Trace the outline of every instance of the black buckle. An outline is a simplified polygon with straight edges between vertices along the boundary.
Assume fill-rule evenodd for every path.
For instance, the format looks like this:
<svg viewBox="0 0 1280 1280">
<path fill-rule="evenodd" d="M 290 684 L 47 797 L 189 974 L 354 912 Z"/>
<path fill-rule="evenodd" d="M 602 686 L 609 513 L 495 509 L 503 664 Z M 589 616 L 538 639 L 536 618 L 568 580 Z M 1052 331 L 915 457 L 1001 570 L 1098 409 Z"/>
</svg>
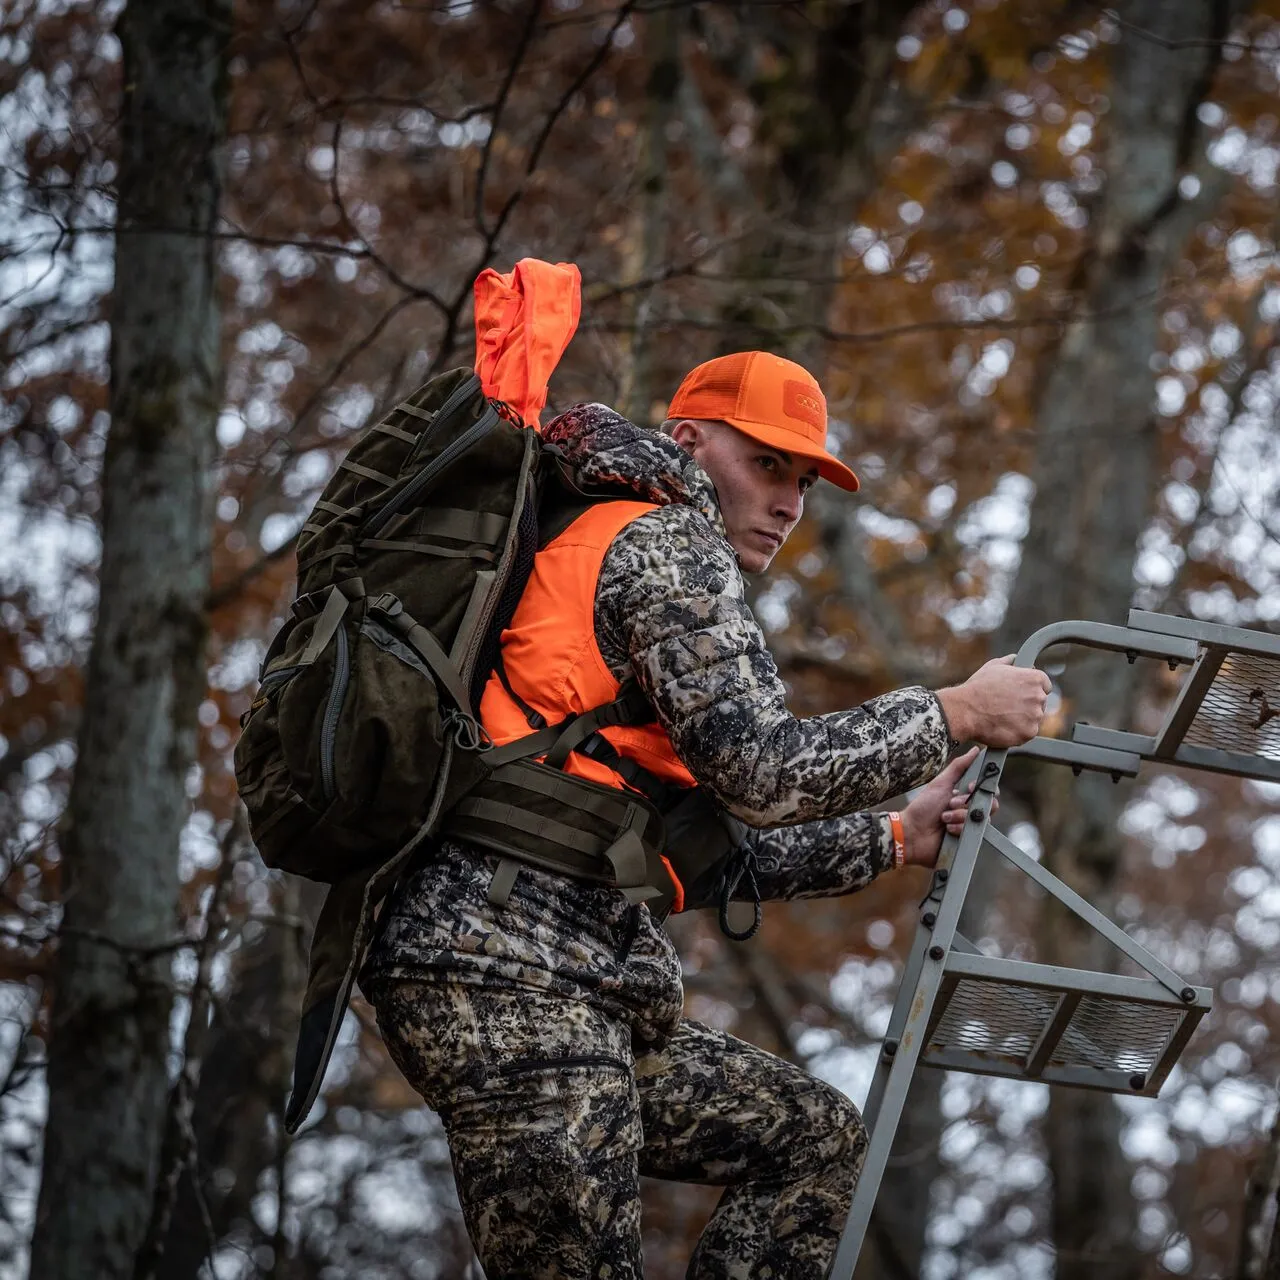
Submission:
<svg viewBox="0 0 1280 1280">
<path fill-rule="evenodd" d="M 403 612 L 403 604 L 397 596 L 389 592 L 384 592 L 369 602 L 367 608 L 371 611 L 375 611 L 393 618 Z"/>
</svg>

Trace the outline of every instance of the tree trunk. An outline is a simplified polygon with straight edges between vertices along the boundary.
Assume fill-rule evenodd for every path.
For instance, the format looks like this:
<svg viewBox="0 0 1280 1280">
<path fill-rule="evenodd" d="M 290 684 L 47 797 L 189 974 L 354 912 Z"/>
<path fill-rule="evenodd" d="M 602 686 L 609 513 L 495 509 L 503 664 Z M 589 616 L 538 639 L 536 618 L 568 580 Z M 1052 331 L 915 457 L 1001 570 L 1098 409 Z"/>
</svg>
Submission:
<svg viewBox="0 0 1280 1280">
<path fill-rule="evenodd" d="M 1127 25 L 1116 48 L 1106 164 L 1107 186 L 1093 213 L 1094 233 L 1078 309 L 1091 317 L 1070 327 L 1048 372 L 1037 421 L 1036 497 L 1004 631 L 1010 648 L 1041 625 L 1067 617 L 1123 623 L 1132 595 L 1136 544 L 1151 515 L 1158 482 L 1158 432 L 1153 418 L 1154 378 L 1149 359 L 1158 346 L 1159 292 L 1183 250 L 1186 238 L 1217 193 L 1211 181 L 1191 204 L 1179 198 L 1178 180 L 1198 148 L 1196 108 L 1210 88 L 1229 14 L 1227 5 L 1193 0 L 1136 0 L 1123 11 Z M 1119 1143 L 1121 1116 L 1108 1095 L 1051 1089 L 1046 1135 L 1053 1185 L 1052 1214 L 1058 1280 L 1128 1280 L 1142 1273 L 1135 1240 L 1136 1208 Z M 1030 800 L 1049 868 L 1106 913 L 1112 911 L 1122 846 L 1117 822 L 1127 794 L 1096 775 L 1074 779 L 1065 771 L 1040 767 L 1033 774 Z M 1063 687 L 1074 717 L 1129 728 L 1138 695 L 1138 673 L 1104 655 L 1073 663 Z M 1115 958 L 1098 936 L 1053 901 L 1048 901 L 1038 934 L 1043 961 L 1086 969 L 1109 968 Z"/>
<path fill-rule="evenodd" d="M 225 125 L 228 0 L 134 0 L 119 19 L 124 65 L 111 361 L 111 420 L 103 482 L 103 543 L 98 620 L 91 651 L 78 759 L 62 841 L 65 899 L 49 1051 L 49 1115 L 32 1256 L 33 1280 L 128 1277 L 149 1218 L 167 1095 L 166 1062 L 170 1049 L 171 965 L 178 890 L 178 838 L 189 808 L 184 786 L 195 755 L 196 707 L 204 687 L 205 598 L 210 580 L 212 478 L 220 378 L 214 225 L 219 197 L 218 154 Z"/>
<path fill-rule="evenodd" d="M 724 312 L 720 346 L 726 353 L 767 342 L 770 348 L 809 367 L 819 378 L 825 373 L 826 345 L 820 332 L 828 317 L 849 226 L 873 186 L 879 162 L 894 151 L 916 121 L 910 105 L 896 102 L 891 94 L 898 38 L 917 0 L 877 0 L 816 6 L 796 22 L 765 7 L 756 15 L 745 10 L 741 21 L 752 27 L 752 38 L 770 46 L 773 54 L 747 92 L 760 105 L 757 132 L 773 162 L 753 183 L 757 201 L 733 264 L 743 284 Z"/>
<path fill-rule="evenodd" d="M 681 78 L 680 28 L 682 15 L 678 9 L 666 8 L 647 17 L 646 40 L 649 68 L 645 93 L 645 112 L 638 177 L 639 184 L 627 275 L 634 282 L 655 281 L 665 262 L 667 219 L 667 129 L 673 115 Z M 623 413 L 635 423 L 649 424 L 652 420 L 654 327 L 652 317 L 653 285 L 637 284 L 631 308 L 632 332 L 624 356 L 619 401 Z"/>
</svg>

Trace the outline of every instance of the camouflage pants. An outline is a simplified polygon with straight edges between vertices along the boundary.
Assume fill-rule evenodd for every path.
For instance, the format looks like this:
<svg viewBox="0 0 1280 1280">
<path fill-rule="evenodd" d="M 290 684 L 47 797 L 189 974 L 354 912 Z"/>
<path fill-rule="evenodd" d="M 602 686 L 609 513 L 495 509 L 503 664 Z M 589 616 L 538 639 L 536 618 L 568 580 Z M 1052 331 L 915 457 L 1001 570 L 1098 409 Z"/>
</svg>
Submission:
<svg viewBox="0 0 1280 1280">
<path fill-rule="evenodd" d="M 384 1038 L 398 1067 L 444 1121 L 468 1230 L 489 1280 L 641 1280 L 639 1175 L 726 1187 L 688 1266 L 690 1280 L 819 1280 L 830 1264 L 866 1149 L 866 1132 L 857 1110 L 843 1095 L 799 1068 L 722 1032 L 684 1019 L 662 1049 L 634 1051 L 629 1026 L 588 1004 L 529 989 L 505 990 L 450 980 L 402 980 L 385 981 L 372 994 Z"/>
</svg>

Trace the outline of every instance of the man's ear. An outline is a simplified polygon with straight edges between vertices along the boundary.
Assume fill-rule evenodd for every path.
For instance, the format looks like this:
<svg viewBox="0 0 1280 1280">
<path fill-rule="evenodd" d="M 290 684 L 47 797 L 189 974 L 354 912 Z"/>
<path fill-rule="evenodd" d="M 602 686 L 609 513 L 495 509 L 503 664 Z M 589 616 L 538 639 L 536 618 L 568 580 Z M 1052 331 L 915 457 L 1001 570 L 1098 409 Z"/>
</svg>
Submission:
<svg viewBox="0 0 1280 1280">
<path fill-rule="evenodd" d="M 685 418 L 674 423 L 671 427 L 669 433 L 672 439 L 683 449 L 688 453 L 693 454 L 697 445 L 701 442 L 702 435 L 699 424 L 694 420 Z"/>
</svg>

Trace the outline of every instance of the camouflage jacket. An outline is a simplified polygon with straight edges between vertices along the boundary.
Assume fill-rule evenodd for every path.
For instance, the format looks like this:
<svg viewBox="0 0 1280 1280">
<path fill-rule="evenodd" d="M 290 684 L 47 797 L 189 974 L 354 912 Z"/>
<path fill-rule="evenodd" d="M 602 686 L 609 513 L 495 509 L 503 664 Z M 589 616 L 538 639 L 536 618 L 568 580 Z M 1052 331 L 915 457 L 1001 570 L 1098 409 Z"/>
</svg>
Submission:
<svg viewBox="0 0 1280 1280">
<path fill-rule="evenodd" d="M 561 448 L 584 482 L 624 487 L 658 508 L 634 520 L 616 538 L 603 559 L 595 602 L 596 636 L 603 658 L 619 681 L 634 673 L 684 764 L 733 814 L 752 826 L 757 881 L 762 900 L 841 895 L 861 888 L 893 863 L 888 818 L 857 810 L 926 781 L 940 770 L 951 746 L 948 728 L 937 695 L 920 687 L 901 689 L 847 710 L 799 720 L 786 707 L 784 686 L 746 601 L 743 577 L 721 521 L 713 486 L 704 471 L 667 436 L 632 424 L 602 405 L 580 405 L 546 426 L 544 437 Z M 522 867 L 498 937 L 484 896 L 496 857 L 447 843 L 433 860 L 410 876 L 389 905 L 362 980 L 448 971 L 477 980 L 556 985 L 556 974 L 574 983 L 598 984 L 605 960 L 594 945 L 568 946 L 567 939 L 597 939 L 605 952 L 613 932 L 602 924 L 626 913 L 622 894 Z M 657 966 L 652 980 L 667 986 L 674 957 L 647 910 L 629 952 L 627 980 L 643 984 L 647 963 Z"/>
</svg>

